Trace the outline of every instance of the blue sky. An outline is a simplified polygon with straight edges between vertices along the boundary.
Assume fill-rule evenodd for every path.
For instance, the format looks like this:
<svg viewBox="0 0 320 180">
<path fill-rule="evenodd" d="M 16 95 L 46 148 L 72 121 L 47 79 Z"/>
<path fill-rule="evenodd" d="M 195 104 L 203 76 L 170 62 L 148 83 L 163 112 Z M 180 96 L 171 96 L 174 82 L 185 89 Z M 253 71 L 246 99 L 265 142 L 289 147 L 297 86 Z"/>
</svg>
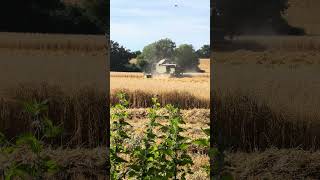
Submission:
<svg viewBox="0 0 320 180">
<path fill-rule="evenodd" d="M 142 50 L 144 46 L 162 38 L 169 38 L 178 44 L 185 44 L 183 43 L 192 44 L 196 50 L 205 44 L 209 44 L 210 40 L 210 0 L 111 0 L 110 4 L 111 12 L 111 22 L 110 26 L 111 34 L 111 39 L 120 43 L 120 44 L 133 51 L 138 50 Z M 174 7 L 176 3 L 179 7 Z"/>
</svg>

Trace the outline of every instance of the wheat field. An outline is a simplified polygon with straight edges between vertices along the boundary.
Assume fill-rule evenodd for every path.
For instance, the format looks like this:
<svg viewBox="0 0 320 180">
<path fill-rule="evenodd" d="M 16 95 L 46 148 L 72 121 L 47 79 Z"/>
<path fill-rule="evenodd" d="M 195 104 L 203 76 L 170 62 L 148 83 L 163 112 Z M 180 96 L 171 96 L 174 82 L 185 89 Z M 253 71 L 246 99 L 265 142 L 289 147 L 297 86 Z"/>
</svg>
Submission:
<svg viewBox="0 0 320 180">
<path fill-rule="evenodd" d="M 320 106 L 320 88 L 319 74 L 320 62 L 319 60 L 320 54 L 318 50 L 319 46 L 319 38 L 307 36 L 298 37 L 280 36 L 263 37 L 261 36 L 247 36 L 245 37 L 239 37 L 234 41 L 237 47 L 229 51 L 222 51 L 213 53 L 214 65 L 214 72 L 213 76 L 215 84 L 212 89 L 215 93 L 219 101 L 217 107 L 218 111 L 226 137 L 226 141 L 229 141 L 234 148 L 238 147 L 243 150 L 263 149 L 267 147 L 290 148 L 300 147 L 306 149 L 318 149 L 320 144 L 318 131 L 320 123 L 320 115 L 318 110 Z M 241 137 L 240 144 L 233 141 L 234 137 Z M 254 45 L 256 46 L 241 46 L 241 43 Z"/>
<path fill-rule="evenodd" d="M 21 50 L 25 52 L 28 51 L 35 55 L 43 53 L 57 52 L 62 51 L 63 55 L 69 52 L 75 52 L 79 54 L 95 53 L 102 54 L 106 54 L 106 38 L 102 35 L 74 35 L 54 34 L 32 33 L 20 33 L 4 32 L 0 32 L 0 49 L 2 49 L 2 52 L 10 50 L 10 51 L 15 50 Z M 39 50 L 34 52 L 30 52 L 32 50 Z"/>
<path fill-rule="evenodd" d="M 199 67 L 205 71 L 205 73 L 200 73 L 190 74 L 190 76 L 181 78 L 169 78 L 165 77 L 145 78 L 143 77 L 143 73 L 111 72 L 110 75 L 110 85 L 111 93 L 116 90 L 123 89 L 128 89 L 133 91 L 136 90 L 141 90 L 147 92 L 151 92 L 155 94 L 160 94 L 164 92 L 176 91 L 181 92 L 187 92 L 200 98 L 208 100 L 210 99 L 210 59 L 201 59 Z"/>
<path fill-rule="evenodd" d="M 50 84 L 59 86 L 66 91 L 71 92 L 86 86 L 97 87 L 98 90 L 106 91 L 107 87 L 107 68 L 106 41 L 104 36 L 92 35 L 74 35 L 52 34 L 24 33 L 14 33 L 0 32 L 0 95 L 9 88 L 17 86 L 24 83 L 31 83 L 40 84 L 44 82 Z"/>
<path fill-rule="evenodd" d="M 215 107 L 216 125 L 214 131 L 219 132 L 221 137 L 215 140 L 224 143 L 226 150 L 226 160 L 230 166 L 230 170 L 236 179 L 318 179 L 319 160 L 318 158 L 320 146 L 320 116 L 319 112 L 320 102 L 319 60 L 320 56 L 319 49 L 319 38 L 310 36 L 294 37 L 283 36 L 261 37 L 240 37 L 236 39 L 236 47 L 229 51 L 222 51 L 213 53 L 213 60 L 214 96 L 212 100 Z"/>
</svg>

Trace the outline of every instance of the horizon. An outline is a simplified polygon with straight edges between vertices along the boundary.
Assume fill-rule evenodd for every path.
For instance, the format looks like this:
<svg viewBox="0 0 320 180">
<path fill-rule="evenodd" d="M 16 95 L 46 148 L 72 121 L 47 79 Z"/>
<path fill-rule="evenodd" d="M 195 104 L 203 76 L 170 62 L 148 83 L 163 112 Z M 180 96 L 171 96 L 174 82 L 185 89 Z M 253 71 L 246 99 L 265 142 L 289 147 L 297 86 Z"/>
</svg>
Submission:
<svg viewBox="0 0 320 180">
<path fill-rule="evenodd" d="M 175 42 L 177 46 L 184 44 L 192 44 L 195 50 L 200 48 L 204 45 L 210 45 L 210 1 L 208 0 L 193 1 L 189 0 L 169 0 L 157 1 L 143 0 L 133 3 L 127 0 L 111 0 L 110 5 L 111 16 L 110 29 L 111 39 L 119 43 L 119 44 L 132 51 L 142 51 L 144 46 L 164 38 L 168 38 Z"/>
</svg>

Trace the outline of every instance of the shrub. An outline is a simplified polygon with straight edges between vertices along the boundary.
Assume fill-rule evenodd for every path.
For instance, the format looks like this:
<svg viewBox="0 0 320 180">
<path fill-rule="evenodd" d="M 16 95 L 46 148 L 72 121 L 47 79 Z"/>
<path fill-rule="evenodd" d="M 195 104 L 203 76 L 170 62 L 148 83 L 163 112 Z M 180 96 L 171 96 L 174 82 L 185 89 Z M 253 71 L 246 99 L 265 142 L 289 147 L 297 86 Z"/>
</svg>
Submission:
<svg viewBox="0 0 320 180">
<path fill-rule="evenodd" d="M 152 108 L 148 108 L 148 117 L 149 121 L 145 129 L 141 138 L 135 139 L 133 134 L 130 134 L 131 125 L 127 121 L 129 117 L 127 110 L 129 103 L 126 99 L 126 94 L 122 92 L 117 93 L 118 103 L 111 107 L 111 141 L 110 150 L 111 172 L 111 179 L 123 179 L 127 178 L 142 179 L 186 179 L 187 174 L 192 174 L 191 169 L 193 162 L 192 158 L 188 155 L 188 150 L 190 146 L 203 147 L 209 151 L 209 155 L 213 161 L 211 165 L 211 174 L 213 179 L 233 179 L 224 163 L 224 153 L 218 149 L 210 146 L 210 129 L 203 129 L 203 131 L 208 137 L 192 141 L 187 137 L 181 135 L 185 130 L 181 125 L 185 124 L 181 115 L 179 109 L 170 104 L 162 106 L 156 98 L 152 98 Z M 209 175 L 210 170 L 210 166 L 205 164 L 204 168 Z M 165 111 L 159 111 L 164 109 Z"/>
<path fill-rule="evenodd" d="M 39 102 L 35 101 L 33 102 L 28 102 L 24 104 L 24 108 L 26 112 L 32 116 L 32 122 L 31 122 L 33 129 L 29 132 L 25 134 L 21 135 L 16 138 L 15 143 L 11 143 L 10 141 L 6 140 L 4 135 L 0 133 L 0 138 L 1 144 L 0 149 L 1 153 L 3 153 L 8 156 L 13 154 L 16 158 L 12 160 L 8 159 L 8 163 L 4 166 L 4 176 L 6 180 L 10 180 L 16 177 L 19 177 L 23 179 L 41 179 L 45 178 L 48 174 L 52 174 L 56 172 L 59 168 L 56 162 L 52 160 L 49 156 L 42 155 L 44 140 L 54 138 L 58 136 L 62 131 L 60 127 L 53 125 L 52 121 L 46 116 L 47 110 L 47 101 Z M 24 158 L 17 158 L 22 155 Z M 26 158 L 29 160 L 24 160 Z"/>
<path fill-rule="evenodd" d="M 129 177 L 140 179 L 185 179 L 186 175 L 192 173 L 190 169 L 193 162 L 190 156 L 188 155 L 187 150 L 191 142 L 190 139 L 181 135 L 184 130 L 181 126 L 184 122 L 180 114 L 179 109 L 171 105 L 166 105 L 165 108 L 169 115 L 165 116 L 158 113 L 160 105 L 156 98 L 152 98 L 153 105 L 148 114 L 149 122 L 142 138 L 134 143 L 132 147 L 125 145 L 126 140 L 133 141 L 128 134 L 128 129 L 131 125 L 126 122 L 128 115 L 126 109 L 129 104 L 124 93 L 118 93 L 119 103 L 113 106 L 111 110 L 111 141 L 110 150 L 111 172 L 111 179 L 119 179 Z M 160 123 L 159 120 L 165 120 L 166 123 Z"/>
</svg>

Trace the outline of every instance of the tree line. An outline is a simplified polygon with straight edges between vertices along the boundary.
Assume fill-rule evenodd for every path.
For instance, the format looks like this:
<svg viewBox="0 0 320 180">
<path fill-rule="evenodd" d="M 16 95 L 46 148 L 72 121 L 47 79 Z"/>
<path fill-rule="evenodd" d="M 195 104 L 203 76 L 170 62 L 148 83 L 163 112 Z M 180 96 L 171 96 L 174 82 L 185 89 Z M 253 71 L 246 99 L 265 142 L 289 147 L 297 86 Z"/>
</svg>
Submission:
<svg viewBox="0 0 320 180">
<path fill-rule="evenodd" d="M 233 36 L 245 34 L 257 34 L 261 35 L 273 34 L 300 35 L 305 34 L 305 31 L 301 28 L 290 26 L 284 16 L 286 11 L 290 6 L 287 0 L 219 0 L 211 3 L 216 5 L 213 10 L 213 16 L 211 19 L 211 29 L 222 28 L 224 32 L 224 35 L 228 36 L 232 39 Z"/>
<path fill-rule="evenodd" d="M 185 71 L 201 71 L 198 67 L 199 63 L 199 58 L 210 58 L 210 45 L 203 45 L 199 50 L 195 50 L 193 46 L 189 44 L 183 44 L 177 47 L 175 42 L 170 39 L 166 38 L 154 42 L 144 47 L 142 52 L 139 51 L 131 52 L 131 50 L 124 47 L 115 41 L 111 41 L 110 52 L 110 67 L 111 71 L 125 71 L 129 72 L 136 71 L 151 71 L 152 66 L 160 60 L 165 58 L 174 63 L 175 63 Z M 128 62 L 134 58 L 137 60 L 135 64 Z"/>
<path fill-rule="evenodd" d="M 50 33 L 91 34 L 103 34 L 107 32 L 110 14 L 109 1 L 103 0 L 82 0 L 76 5 L 69 5 L 60 0 L 12 0 L 1 2 L 0 11 L 0 31 L 7 32 L 27 32 Z"/>
</svg>

